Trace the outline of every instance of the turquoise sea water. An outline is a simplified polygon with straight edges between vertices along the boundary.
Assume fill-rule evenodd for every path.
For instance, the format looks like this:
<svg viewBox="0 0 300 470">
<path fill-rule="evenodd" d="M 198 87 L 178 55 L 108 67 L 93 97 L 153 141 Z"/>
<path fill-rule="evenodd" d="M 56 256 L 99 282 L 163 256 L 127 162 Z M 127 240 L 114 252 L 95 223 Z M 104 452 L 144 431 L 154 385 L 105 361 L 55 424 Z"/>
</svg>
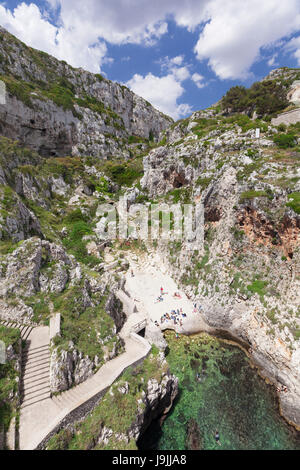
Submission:
<svg viewBox="0 0 300 470">
<path fill-rule="evenodd" d="M 300 449 L 300 434 L 287 424 L 279 414 L 278 401 L 273 388 L 265 383 L 251 367 L 247 356 L 238 348 L 206 335 L 200 335 L 192 338 L 182 337 L 176 340 L 173 332 L 166 335 L 170 348 L 168 359 L 171 371 L 179 378 L 179 394 L 171 411 L 161 427 L 155 422 L 138 444 L 141 449 L 175 450 L 198 449 Z M 216 442 L 214 436 L 217 429 L 220 435 L 220 447 Z"/>
</svg>

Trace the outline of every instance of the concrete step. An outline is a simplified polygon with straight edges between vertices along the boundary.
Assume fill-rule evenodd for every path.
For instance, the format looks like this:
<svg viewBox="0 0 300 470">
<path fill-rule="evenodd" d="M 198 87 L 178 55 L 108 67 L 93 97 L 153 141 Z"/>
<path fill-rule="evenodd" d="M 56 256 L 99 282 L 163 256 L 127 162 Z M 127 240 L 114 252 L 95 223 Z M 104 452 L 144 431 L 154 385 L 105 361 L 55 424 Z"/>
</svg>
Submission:
<svg viewBox="0 0 300 470">
<path fill-rule="evenodd" d="M 23 375 L 23 379 L 25 380 L 28 378 L 36 377 L 43 374 L 44 375 L 46 371 L 49 371 L 49 364 L 44 364 L 42 365 L 38 366 L 40 367 L 31 368 L 24 370 Z"/>
<path fill-rule="evenodd" d="M 50 393 L 48 392 L 44 392 L 46 393 L 41 393 L 38 395 L 27 399 L 22 401 L 21 408 L 21 409 L 26 408 L 32 405 L 40 402 L 49 398 L 50 398 Z"/>
<path fill-rule="evenodd" d="M 34 398 L 38 397 L 47 393 L 50 395 L 51 390 L 50 389 L 50 385 L 48 384 L 45 385 L 31 390 L 30 391 L 28 390 L 23 394 L 22 395 L 23 399 L 23 403 Z"/>
<path fill-rule="evenodd" d="M 28 382 L 20 387 L 20 392 L 23 393 L 28 392 L 29 394 L 31 390 L 35 390 L 43 387 L 44 386 L 49 386 L 50 382 L 49 380 L 49 376 L 39 380 L 32 383 Z"/>
<path fill-rule="evenodd" d="M 26 371 L 31 370 L 29 369 L 34 369 L 38 367 L 42 367 L 44 365 L 48 365 L 49 367 L 50 361 L 50 357 L 49 355 L 44 357 L 38 358 L 35 360 L 28 361 L 24 361 L 23 366 L 23 370 Z"/>
<path fill-rule="evenodd" d="M 30 368 L 28 367 L 33 367 L 41 364 L 50 363 L 50 356 L 48 353 L 46 356 L 40 357 L 36 359 L 32 359 L 28 361 L 24 360 L 22 362 L 23 369 L 25 369 L 25 366 L 28 370 Z"/>
</svg>

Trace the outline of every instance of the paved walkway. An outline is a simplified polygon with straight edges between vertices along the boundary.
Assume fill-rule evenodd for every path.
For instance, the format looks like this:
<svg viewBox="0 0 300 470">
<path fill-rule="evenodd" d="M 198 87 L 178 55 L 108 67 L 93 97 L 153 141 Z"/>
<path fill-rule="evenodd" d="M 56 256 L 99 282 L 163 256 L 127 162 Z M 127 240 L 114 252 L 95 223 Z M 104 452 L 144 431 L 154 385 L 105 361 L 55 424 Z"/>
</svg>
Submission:
<svg viewBox="0 0 300 470">
<path fill-rule="evenodd" d="M 34 394 L 35 400 L 30 393 L 30 388 L 35 385 L 32 383 L 33 375 L 24 384 L 24 402 L 21 408 L 19 434 L 19 444 L 20 450 L 34 450 L 53 429 L 71 412 L 100 392 L 113 384 L 126 368 L 147 356 L 151 348 L 148 342 L 131 331 L 137 323 L 144 320 L 143 315 L 138 315 L 128 319 L 119 335 L 124 338 L 125 346 L 125 352 L 119 356 L 109 361 L 102 366 L 96 374 L 81 384 L 71 389 L 51 398 L 48 389 L 45 391 L 45 395 L 41 395 L 42 390 Z M 49 328 L 44 329 L 36 328 L 28 338 L 29 346 L 27 353 L 29 358 L 34 358 L 36 351 L 40 352 L 42 344 L 49 343 Z M 26 364 L 26 373 L 34 366 L 30 362 L 30 367 Z M 46 378 L 50 370 L 45 368 Z M 42 380 L 42 375 L 36 378 Z"/>
</svg>

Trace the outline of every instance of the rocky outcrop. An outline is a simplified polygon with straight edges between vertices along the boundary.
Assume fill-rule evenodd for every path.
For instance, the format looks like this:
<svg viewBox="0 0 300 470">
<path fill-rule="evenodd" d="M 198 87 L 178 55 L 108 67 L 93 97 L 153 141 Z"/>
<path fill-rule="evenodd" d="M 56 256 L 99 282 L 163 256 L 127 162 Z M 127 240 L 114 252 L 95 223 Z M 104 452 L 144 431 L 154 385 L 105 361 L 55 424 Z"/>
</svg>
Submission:
<svg viewBox="0 0 300 470">
<path fill-rule="evenodd" d="M 154 344 L 157 348 L 164 352 L 167 348 L 167 343 L 165 339 L 161 330 L 152 322 L 148 322 L 146 326 L 145 333 L 145 338 L 150 344 Z"/>
<path fill-rule="evenodd" d="M 126 315 L 124 311 L 123 312 L 123 307 L 122 302 L 118 299 L 120 298 L 116 297 L 115 293 L 111 293 L 106 303 L 105 308 L 106 312 L 111 316 L 114 321 L 116 328 L 117 333 L 121 330 L 126 320 Z"/>
<path fill-rule="evenodd" d="M 69 278 L 67 269 L 71 267 L 73 263 L 61 247 L 35 237 L 24 241 L 14 252 L 6 257 L 2 269 L 2 275 L 0 279 L 0 295 L 5 298 L 11 294 L 25 297 L 29 297 L 40 291 L 62 292 Z M 49 262 L 54 264 L 48 268 L 46 267 Z M 45 270 L 41 272 L 42 266 L 46 266 Z"/>
<path fill-rule="evenodd" d="M 93 361 L 88 357 L 84 357 L 83 354 L 77 351 L 73 343 L 70 343 L 68 351 L 58 349 L 54 347 L 51 354 L 50 363 L 50 388 L 52 393 L 59 393 L 81 383 L 91 376 L 94 372 L 95 367 L 97 367 L 99 363 L 97 356 Z"/>
<path fill-rule="evenodd" d="M 18 242 L 34 235 L 43 236 L 39 220 L 38 220 L 33 212 L 29 210 L 16 193 L 15 193 L 7 186 L 0 188 L 0 239 L 10 239 L 16 242 Z"/>
<path fill-rule="evenodd" d="M 129 438 L 133 438 L 137 441 L 146 431 L 150 425 L 155 420 L 160 419 L 161 423 L 162 423 L 168 412 L 169 412 L 178 393 L 178 378 L 175 376 L 170 374 L 166 374 L 159 383 L 156 379 L 150 379 L 147 384 L 147 390 L 144 395 L 142 401 L 144 404 L 144 408 L 143 412 L 139 411 L 136 421 L 132 426 L 128 434 Z"/>
</svg>

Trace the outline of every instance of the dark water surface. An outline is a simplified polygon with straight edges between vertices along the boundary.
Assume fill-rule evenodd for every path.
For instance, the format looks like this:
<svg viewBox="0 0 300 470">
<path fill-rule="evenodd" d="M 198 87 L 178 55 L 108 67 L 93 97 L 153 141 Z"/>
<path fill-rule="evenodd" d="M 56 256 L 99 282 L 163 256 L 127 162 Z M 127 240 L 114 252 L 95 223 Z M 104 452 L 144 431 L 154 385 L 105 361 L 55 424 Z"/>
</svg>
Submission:
<svg viewBox="0 0 300 470">
<path fill-rule="evenodd" d="M 179 394 L 172 409 L 161 428 L 158 423 L 154 423 L 138 444 L 140 449 L 177 450 L 198 449 L 300 449 L 300 434 L 287 424 L 279 414 L 278 401 L 273 388 L 268 385 L 258 375 L 256 370 L 251 368 L 249 360 L 242 350 L 205 334 L 192 337 L 183 336 L 177 339 L 172 331 L 165 335 L 171 349 L 167 358 L 170 365 L 171 372 L 179 378 Z M 217 444 L 214 437 L 216 429 L 219 431 L 221 446 Z"/>
</svg>

